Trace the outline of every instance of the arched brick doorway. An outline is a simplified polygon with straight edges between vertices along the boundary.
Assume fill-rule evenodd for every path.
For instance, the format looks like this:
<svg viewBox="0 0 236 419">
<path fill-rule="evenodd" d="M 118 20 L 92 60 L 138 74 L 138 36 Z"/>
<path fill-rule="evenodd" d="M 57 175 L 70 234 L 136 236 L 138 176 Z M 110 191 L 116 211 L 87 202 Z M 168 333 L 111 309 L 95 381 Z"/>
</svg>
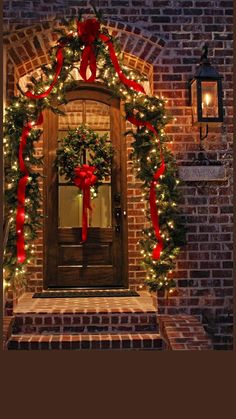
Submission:
<svg viewBox="0 0 236 419">
<path fill-rule="evenodd" d="M 25 92 L 29 74 L 38 78 L 40 66 L 49 62 L 48 52 L 50 47 L 57 39 L 57 35 L 52 33 L 56 23 L 51 21 L 19 28 L 15 25 L 12 26 L 12 32 L 5 36 L 5 44 L 7 51 L 8 59 L 7 63 L 9 76 L 7 82 L 7 93 L 8 97 L 17 93 L 17 89 L 16 85 L 18 81 L 21 87 Z M 134 26 L 123 24 L 119 22 L 113 22 L 112 20 L 107 23 L 108 28 L 112 34 L 119 37 L 123 51 L 125 64 L 130 68 L 139 70 L 148 79 L 145 83 L 145 88 L 147 92 L 152 93 L 153 89 L 153 72 L 154 66 L 157 61 L 165 42 L 161 37 L 154 36 L 147 31 L 142 31 Z M 131 148 L 132 138 L 127 136 L 126 141 L 127 171 L 127 211 L 128 233 L 128 271 L 129 285 L 135 288 L 142 284 L 145 274 L 140 265 L 141 260 L 141 256 L 138 250 L 137 245 L 145 220 L 143 211 L 144 207 L 140 185 L 135 178 L 135 174 L 132 170 L 132 163 L 129 158 Z M 27 289 L 32 292 L 42 290 L 44 278 L 43 267 L 43 234 L 41 231 L 36 244 L 36 258 L 29 267 Z M 43 155 L 43 140 L 41 139 L 37 146 L 37 155 Z"/>
</svg>

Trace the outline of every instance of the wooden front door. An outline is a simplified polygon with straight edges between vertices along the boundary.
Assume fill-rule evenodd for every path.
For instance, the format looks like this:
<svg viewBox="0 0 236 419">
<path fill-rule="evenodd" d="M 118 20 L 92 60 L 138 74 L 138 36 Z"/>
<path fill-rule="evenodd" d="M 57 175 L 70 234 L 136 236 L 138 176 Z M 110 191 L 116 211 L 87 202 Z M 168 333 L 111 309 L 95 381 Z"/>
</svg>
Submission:
<svg viewBox="0 0 236 419">
<path fill-rule="evenodd" d="M 127 287 L 127 241 L 126 202 L 126 159 L 124 129 L 121 116 L 119 99 L 112 97 L 106 88 L 81 83 L 76 90 L 67 93 L 68 104 L 61 107 L 66 116 L 55 115 L 49 110 L 45 111 L 44 135 L 45 177 L 44 184 L 45 218 L 44 239 L 44 288 L 56 287 L 60 288 L 67 287 Z M 81 242 L 82 225 L 81 221 L 82 197 L 79 189 L 72 184 L 66 183 L 63 178 L 58 176 L 58 172 L 55 164 L 57 147 L 60 146 L 60 138 L 66 136 L 69 128 L 74 129 L 82 124 L 86 124 L 95 131 L 102 135 L 107 132 L 115 150 L 112 166 L 112 176 L 99 187 L 98 196 L 92 202 L 93 210 L 88 229 L 88 238 L 85 244 Z"/>
</svg>

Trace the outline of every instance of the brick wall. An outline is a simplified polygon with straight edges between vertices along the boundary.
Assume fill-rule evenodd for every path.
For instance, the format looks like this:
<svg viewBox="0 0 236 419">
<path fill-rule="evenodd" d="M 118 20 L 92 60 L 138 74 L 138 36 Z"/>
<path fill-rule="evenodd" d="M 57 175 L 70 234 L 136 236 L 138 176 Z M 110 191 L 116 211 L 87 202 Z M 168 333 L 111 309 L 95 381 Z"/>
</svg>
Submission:
<svg viewBox="0 0 236 419">
<path fill-rule="evenodd" d="M 215 349 L 230 349 L 232 345 L 232 290 L 233 284 L 232 261 L 232 139 L 233 134 L 232 115 L 232 27 L 233 1 L 172 1 L 129 0 L 125 1 L 100 0 L 97 4 L 101 7 L 107 19 L 107 25 L 119 36 L 128 66 L 139 68 L 148 75 L 153 94 L 162 95 L 168 99 L 167 105 L 176 120 L 167 126 L 167 131 L 173 142 L 170 146 L 179 163 L 192 160 L 198 149 L 198 129 L 192 126 L 188 95 L 187 83 L 195 71 L 201 52 L 201 47 L 205 41 L 209 44 L 209 56 L 223 77 L 224 104 L 225 116 L 222 127 L 211 128 L 205 145 L 211 159 L 225 160 L 227 177 L 226 181 L 208 183 L 199 187 L 192 183 L 184 183 L 182 208 L 187 218 L 188 230 L 188 244 L 178 257 L 176 270 L 172 273 L 178 284 L 177 291 L 166 301 L 159 297 L 159 310 L 161 314 L 179 314 L 183 313 L 197 315 L 213 338 Z M 5 44 L 8 51 L 8 96 L 13 93 L 16 80 L 48 61 L 47 51 L 50 44 L 54 39 L 51 34 L 53 26 L 52 19 L 56 16 L 69 16 L 78 14 L 78 2 L 74 1 L 51 1 L 4 1 Z M 139 266 L 139 253 L 136 245 L 142 222 L 142 211 L 140 200 L 140 192 L 128 163 L 129 257 L 131 282 L 138 284 L 143 280 L 143 273 Z M 31 276 L 35 280 L 36 286 L 40 286 L 41 277 L 36 264 Z M 79 4 L 89 13 L 87 1 L 80 1 Z M 36 251 L 41 252 L 42 244 L 40 240 Z"/>
</svg>

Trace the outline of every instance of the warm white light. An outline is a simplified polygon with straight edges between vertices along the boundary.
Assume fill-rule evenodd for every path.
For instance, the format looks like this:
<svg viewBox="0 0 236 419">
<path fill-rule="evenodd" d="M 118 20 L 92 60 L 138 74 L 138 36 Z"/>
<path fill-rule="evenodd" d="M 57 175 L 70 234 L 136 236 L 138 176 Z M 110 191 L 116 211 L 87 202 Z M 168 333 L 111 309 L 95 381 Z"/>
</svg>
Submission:
<svg viewBox="0 0 236 419">
<path fill-rule="evenodd" d="M 3 287 L 4 289 L 8 288 L 10 284 L 4 280 L 3 283 Z"/>
<path fill-rule="evenodd" d="M 211 95 L 207 93 L 205 95 L 205 102 L 208 107 L 211 101 Z"/>
</svg>

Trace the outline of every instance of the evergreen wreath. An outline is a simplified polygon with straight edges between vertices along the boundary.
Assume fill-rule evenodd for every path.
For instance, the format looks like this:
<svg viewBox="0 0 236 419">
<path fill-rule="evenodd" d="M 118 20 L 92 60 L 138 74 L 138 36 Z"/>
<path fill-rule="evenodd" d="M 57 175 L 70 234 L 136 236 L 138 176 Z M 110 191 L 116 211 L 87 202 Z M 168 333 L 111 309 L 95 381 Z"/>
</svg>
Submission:
<svg viewBox="0 0 236 419">
<path fill-rule="evenodd" d="M 74 182 L 76 176 L 75 173 L 75 169 L 79 166 L 81 166 L 85 163 L 84 158 L 86 152 L 86 164 L 90 166 L 94 166 L 96 169 L 95 173 L 97 180 L 91 189 L 91 197 L 96 198 L 99 185 L 101 185 L 105 178 L 111 175 L 111 169 L 112 159 L 114 152 L 112 145 L 108 142 L 108 134 L 100 136 L 90 128 L 84 125 L 81 125 L 75 129 L 68 131 L 68 135 L 61 140 L 60 147 L 57 152 L 57 162 L 59 169 L 59 174 L 65 176 L 65 178 L 69 183 Z"/>
</svg>

